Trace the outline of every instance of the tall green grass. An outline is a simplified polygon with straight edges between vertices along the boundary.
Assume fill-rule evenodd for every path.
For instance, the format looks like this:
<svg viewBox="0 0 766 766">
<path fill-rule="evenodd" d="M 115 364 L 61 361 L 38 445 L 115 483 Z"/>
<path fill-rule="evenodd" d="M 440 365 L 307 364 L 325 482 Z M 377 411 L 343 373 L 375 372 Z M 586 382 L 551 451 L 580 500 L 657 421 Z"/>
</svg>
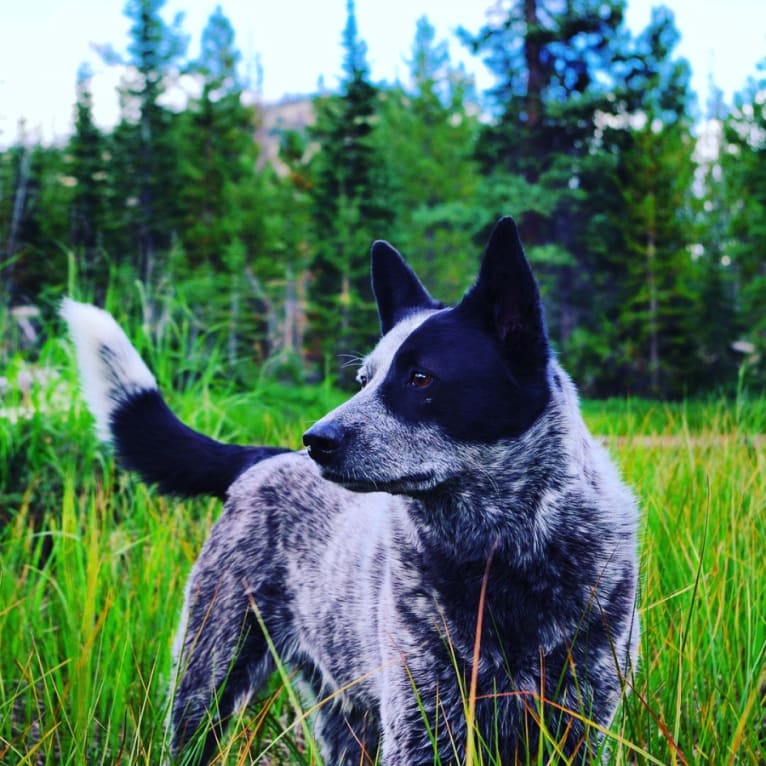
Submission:
<svg viewBox="0 0 766 766">
<path fill-rule="evenodd" d="M 643 510 L 642 560 L 643 576 L 641 607 L 643 627 L 642 660 L 636 691 L 625 707 L 626 730 L 631 739 L 669 763 L 764 763 L 766 734 L 764 723 L 766 634 L 766 443 L 751 429 L 739 426 L 732 417 L 733 407 L 720 402 L 694 406 L 694 421 L 688 417 L 689 405 L 667 410 L 667 427 L 658 435 L 668 437 L 648 441 L 636 432 L 617 442 L 614 451 L 628 481 L 637 489 Z M 753 411 L 763 411 L 763 402 L 752 403 Z"/>
<path fill-rule="evenodd" d="M 167 754 L 164 735 L 171 646 L 187 573 L 221 507 L 215 501 L 171 502 L 156 495 L 119 471 L 92 435 L 90 419 L 79 396 L 68 345 L 54 340 L 44 348 L 36 364 L 56 374 L 24 393 L 17 388 L 19 375 L 30 368 L 25 358 L 11 358 L 4 373 L 9 379 L 0 425 L 0 762 L 11 764 L 155 764 Z M 766 661 L 766 446 L 757 435 L 766 432 L 765 402 L 740 400 L 663 404 L 635 401 L 585 402 L 584 411 L 594 433 L 602 434 L 642 505 L 641 661 L 634 684 L 608 735 L 609 762 L 617 764 L 675 763 L 758 764 L 766 758 L 763 672 Z M 181 389 L 166 392 L 172 408 L 194 427 L 227 440 L 298 446 L 305 427 L 344 398 L 330 387 L 293 388 L 254 378 L 247 394 L 233 390 L 202 338 L 192 339 L 182 321 L 161 343 L 140 325 L 131 330 L 163 382 L 175 381 Z M 308 711 L 299 711 L 290 670 L 285 668 L 234 726 L 219 763 L 317 763 L 304 724 Z M 183 361 L 188 375 L 169 370 L 167 358 Z"/>
</svg>

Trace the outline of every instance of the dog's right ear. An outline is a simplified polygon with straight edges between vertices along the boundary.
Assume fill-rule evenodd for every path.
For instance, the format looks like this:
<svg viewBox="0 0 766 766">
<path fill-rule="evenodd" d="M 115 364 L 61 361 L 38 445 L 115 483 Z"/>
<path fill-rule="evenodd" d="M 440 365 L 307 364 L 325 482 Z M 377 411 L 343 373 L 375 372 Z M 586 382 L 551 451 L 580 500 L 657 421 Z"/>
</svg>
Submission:
<svg viewBox="0 0 766 766">
<path fill-rule="evenodd" d="M 382 334 L 384 335 L 407 315 L 422 309 L 438 309 L 444 306 L 433 299 L 397 250 L 387 242 L 379 240 L 372 245 L 371 259 L 372 286 L 377 304 Z"/>
</svg>

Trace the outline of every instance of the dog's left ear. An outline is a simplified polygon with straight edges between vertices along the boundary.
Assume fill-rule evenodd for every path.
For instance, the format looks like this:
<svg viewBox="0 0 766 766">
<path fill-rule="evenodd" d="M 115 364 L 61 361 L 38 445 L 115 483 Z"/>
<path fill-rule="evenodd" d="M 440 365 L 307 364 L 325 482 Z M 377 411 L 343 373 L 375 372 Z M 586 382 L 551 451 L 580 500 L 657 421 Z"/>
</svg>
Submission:
<svg viewBox="0 0 766 766">
<path fill-rule="evenodd" d="M 435 309 L 442 308 L 442 304 L 433 299 L 397 250 L 386 241 L 377 241 L 372 245 L 371 258 L 372 286 L 377 304 L 382 334 L 384 335 L 408 314 L 424 309 Z"/>
<path fill-rule="evenodd" d="M 477 281 L 455 310 L 467 316 L 480 318 L 485 327 L 499 339 L 513 368 L 524 376 L 545 370 L 550 353 L 542 306 L 538 287 L 523 249 L 515 222 L 510 216 L 498 220 L 491 234 L 483 257 Z"/>
</svg>

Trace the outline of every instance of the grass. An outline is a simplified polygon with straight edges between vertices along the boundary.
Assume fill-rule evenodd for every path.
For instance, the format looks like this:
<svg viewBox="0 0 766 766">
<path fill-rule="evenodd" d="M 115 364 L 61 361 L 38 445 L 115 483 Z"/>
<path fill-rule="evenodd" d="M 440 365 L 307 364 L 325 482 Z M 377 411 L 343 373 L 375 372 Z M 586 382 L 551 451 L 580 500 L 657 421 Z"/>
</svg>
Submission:
<svg viewBox="0 0 766 766">
<path fill-rule="evenodd" d="M 762 556 L 766 543 L 766 458 L 763 450 L 753 446 L 752 431 L 732 430 L 727 412 L 718 405 L 697 406 L 707 434 L 719 434 L 719 440 L 700 439 L 700 431 L 690 430 L 683 407 L 669 419 L 667 432 L 682 438 L 646 445 L 637 433 L 621 441 L 614 451 L 628 481 L 638 490 L 644 514 L 642 549 L 643 578 L 642 593 L 643 652 L 637 692 L 625 707 L 626 729 L 632 739 L 667 763 L 763 763 L 766 734 L 763 724 L 763 672 L 766 648 L 766 574 Z"/>
<path fill-rule="evenodd" d="M 91 434 L 91 421 L 78 395 L 68 348 L 60 341 L 44 348 L 38 366 L 58 373 L 21 393 L 16 382 L 30 366 L 23 358 L 12 358 L 5 372 L 10 381 L 0 416 L 0 762 L 10 764 L 155 764 L 166 755 L 163 730 L 171 646 L 187 573 L 221 507 L 216 502 L 172 502 L 159 497 L 119 471 Z M 633 692 L 622 706 L 608 734 L 611 764 L 757 764 L 766 760 L 764 693 L 766 644 L 766 449 L 756 435 L 766 433 L 766 401 L 741 399 L 668 404 L 634 401 L 585 402 L 584 411 L 594 433 L 601 434 L 642 503 L 642 659 Z M 182 353 L 186 366 L 203 371 L 184 379 L 179 393 L 167 393 L 173 408 L 194 427 L 226 439 L 298 446 L 303 428 L 344 398 L 330 387 L 289 388 L 257 379 L 244 395 L 209 374 L 208 355 Z M 283 670 L 235 725 L 220 763 L 316 763 L 287 668 Z"/>
</svg>

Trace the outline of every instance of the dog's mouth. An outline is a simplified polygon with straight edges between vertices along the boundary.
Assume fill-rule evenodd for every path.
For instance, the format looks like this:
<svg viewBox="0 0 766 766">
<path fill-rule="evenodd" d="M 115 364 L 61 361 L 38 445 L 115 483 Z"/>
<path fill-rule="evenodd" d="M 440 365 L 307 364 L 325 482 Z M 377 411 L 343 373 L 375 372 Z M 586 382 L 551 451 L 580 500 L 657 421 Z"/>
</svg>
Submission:
<svg viewBox="0 0 766 766">
<path fill-rule="evenodd" d="M 353 492 L 386 492 L 390 494 L 419 494 L 438 485 L 433 472 L 419 472 L 395 478 L 373 478 L 366 476 L 353 476 L 336 470 L 329 466 L 320 466 L 322 477 Z"/>
</svg>

